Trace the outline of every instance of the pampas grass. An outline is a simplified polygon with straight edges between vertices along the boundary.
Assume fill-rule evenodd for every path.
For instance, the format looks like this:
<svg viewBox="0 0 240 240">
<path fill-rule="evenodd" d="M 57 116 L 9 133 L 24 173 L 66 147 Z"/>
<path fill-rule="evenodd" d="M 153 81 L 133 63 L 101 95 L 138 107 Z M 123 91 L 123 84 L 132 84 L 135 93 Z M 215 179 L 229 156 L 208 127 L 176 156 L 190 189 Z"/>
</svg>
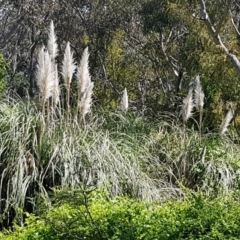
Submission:
<svg viewBox="0 0 240 240">
<path fill-rule="evenodd" d="M 92 102 L 93 86 L 94 86 L 93 82 L 90 82 L 83 95 L 80 102 L 79 107 L 81 116 L 84 120 L 86 114 L 89 113 L 91 108 Z"/>
<path fill-rule="evenodd" d="M 58 52 L 55 33 L 54 32 L 54 25 L 52 20 L 51 22 L 49 32 L 48 34 L 47 51 L 45 51 L 45 47 L 43 46 L 39 53 L 38 58 L 38 62 L 36 76 L 38 86 L 40 91 L 41 97 L 41 104 L 42 110 L 44 113 L 45 104 L 47 100 L 51 97 L 52 97 L 52 101 L 54 106 L 58 105 L 60 92 L 59 89 L 59 84 L 58 77 L 57 66 L 55 63 L 55 56 L 56 58 Z"/>
<path fill-rule="evenodd" d="M 80 64 L 77 70 L 77 74 L 78 90 L 78 94 L 79 100 L 81 96 L 85 91 L 89 84 L 91 80 L 91 77 L 89 71 L 88 61 L 89 57 L 88 48 L 87 46 L 84 50 L 80 63 Z"/>
<path fill-rule="evenodd" d="M 54 81 L 54 76 L 52 63 L 51 58 L 48 52 L 49 51 L 44 51 L 44 47 L 43 46 L 39 53 L 38 60 L 36 77 L 37 79 L 37 83 L 40 91 L 41 97 L 41 103 L 43 113 L 44 111 L 44 106 L 47 100 L 52 96 L 52 92 L 54 85 L 55 79 Z"/>
<path fill-rule="evenodd" d="M 63 62 L 62 67 L 62 74 L 64 81 L 67 92 L 67 107 L 68 113 L 69 115 L 70 105 L 70 83 L 71 85 L 73 75 L 76 67 L 74 62 L 73 55 L 70 48 L 70 43 L 68 42 L 66 46 Z"/>
<path fill-rule="evenodd" d="M 203 112 L 204 100 L 204 93 L 202 89 L 201 82 L 200 84 L 200 79 L 199 75 L 198 75 L 195 80 L 195 87 L 194 92 L 195 92 L 194 96 L 195 106 L 199 113 L 202 113 Z"/>
<path fill-rule="evenodd" d="M 183 101 L 182 109 L 181 111 L 182 117 L 184 122 L 186 123 L 188 119 L 192 116 L 192 111 L 194 106 L 193 99 L 193 90 L 191 86 L 190 88 L 187 96 Z"/>
<path fill-rule="evenodd" d="M 229 109 L 227 114 L 220 127 L 220 132 L 222 136 L 225 132 L 226 132 L 228 127 L 234 116 L 234 111 L 232 107 L 229 108 L 231 109 Z"/>
<path fill-rule="evenodd" d="M 51 21 L 48 36 L 47 48 L 52 60 L 56 60 L 55 59 L 58 53 L 58 47 L 56 41 L 57 40 L 54 30 L 54 26 L 53 21 Z"/>
<path fill-rule="evenodd" d="M 62 69 L 62 73 L 63 77 L 66 87 L 69 87 L 72 81 L 72 78 L 76 67 L 74 61 L 73 57 L 73 53 L 71 51 L 70 47 L 70 43 L 68 42 L 66 46 L 63 62 Z"/>
<path fill-rule="evenodd" d="M 44 109 L 44 105 L 46 101 L 49 97 L 52 97 L 52 102 L 53 108 L 56 108 L 60 101 L 60 92 L 58 74 L 58 69 L 55 63 L 55 58 L 58 52 L 53 22 L 51 21 L 48 37 L 48 51 L 44 52 L 44 46 L 41 50 L 39 54 L 37 70 L 37 74 L 36 74 L 38 83 L 42 97 L 42 109 Z M 76 112 L 76 116 L 78 116 L 78 112 L 79 110 L 83 119 L 90 110 L 92 103 L 93 86 L 95 85 L 91 81 L 91 77 L 89 71 L 88 61 L 89 57 L 88 48 L 87 46 L 84 50 L 79 66 L 77 70 L 78 95 Z M 67 115 L 69 118 L 70 112 L 70 87 L 75 71 L 76 67 L 74 62 L 73 55 L 70 48 L 70 43 L 68 42 L 65 50 L 64 57 L 62 65 L 62 74 L 66 90 L 66 99 Z"/>
<path fill-rule="evenodd" d="M 123 92 L 123 94 L 121 104 L 121 110 L 126 113 L 128 110 L 129 105 L 128 102 L 128 95 L 126 87 Z"/>
<path fill-rule="evenodd" d="M 202 122 L 203 114 L 204 98 L 204 93 L 202 89 L 201 83 L 200 82 L 200 78 L 198 74 L 195 80 L 194 98 L 194 103 L 196 108 L 199 113 L 199 132 L 201 136 Z"/>
<path fill-rule="evenodd" d="M 79 111 L 83 120 L 84 119 L 86 114 L 90 112 L 90 110 L 92 103 L 93 86 L 94 86 L 93 82 L 91 82 L 91 77 L 89 71 L 88 61 L 89 57 L 88 48 L 87 46 L 84 50 L 79 66 L 77 72 L 78 93 L 78 103 L 76 117 L 77 117 Z"/>
</svg>

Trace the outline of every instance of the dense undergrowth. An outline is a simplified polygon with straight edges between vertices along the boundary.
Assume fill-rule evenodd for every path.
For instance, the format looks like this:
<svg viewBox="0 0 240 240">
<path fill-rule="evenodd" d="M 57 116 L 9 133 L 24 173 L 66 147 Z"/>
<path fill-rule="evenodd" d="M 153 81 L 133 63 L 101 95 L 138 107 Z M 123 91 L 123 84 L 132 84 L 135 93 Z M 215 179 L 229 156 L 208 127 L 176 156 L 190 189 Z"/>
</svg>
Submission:
<svg viewBox="0 0 240 240">
<path fill-rule="evenodd" d="M 239 145 L 236 137 L 232 134 L 224 136 L 217 133 L 201 133 L 190 126 L 188 128 L 177 118 L 169 114 L 162 115 L 153 121 L 141 118 L 137 113 L 108 112 L 97 109 L 83 121 L 67 116 L 60 112 L 52 112 L 49 116 L 42 113 L 34 102 L 25 102 L 8 98 L 1 101 L 0 106 L 0 121 L 1 135 L 0 139 L 1 159 L 1 227 L 10 226 L 14 219 L 16 224 L 24 225 L 25 212 L 34 212 L 37 217 L 31 216 L 27 221 L 27 228 L 16 228 L 16 239 L 79 239 L 75 235 L 84 236 L 88 239 L 100 239 L 96 226 L 100 229 L 103 239 L 174 239 L 188 239 L 195 239 L 202 234 L 205 239 L 219 239 L 214 234 L 221 236 L 236 231 L 235 226 L 239 220 L 234 218 L 233 213 L 238 207 L 237 201 L 228 203 L 227 196 L 232 194 L 237 199 L 240 181 L 239 176 Z M 82 189 L 86 191 L 93 189 L 105 189 L 108 200 L 99 199 L 89 202 L 95 224 L 89 222 L 88 217 L 85 223 L 80 224 L 82 217 L 80 209 L 84 207 L 81 202 L 76 206 L 72 206 L 69 202 L 73 197 L 70 190 L 67 203 L 51 208 L 43 214 L 38 212 L 43 201 L 46 209 L 56 200 L 51 199 L 55 188 L 75 190 Z M 200 193 L 205 196 L 199 204 L 208 209 L 210 216 L 203 219 L 204 215 L 200 207 L 198 212 L 195 198 L 188 199 L 186 189 Z M 227 232 L 222 232 L 228 207 L 232 223 L 226 223 Z M 188 211 L 197 211 L 196 215 L 186 215 Z M 222 211 L 223 217 L 217 220 L 218 213 Z M 190 224 L 198 216 L 200 222 Z M 213 196 L 219 200 L 207 200 Z M 128 225 L 132 229 L 125 229 Z"/>
</svg>

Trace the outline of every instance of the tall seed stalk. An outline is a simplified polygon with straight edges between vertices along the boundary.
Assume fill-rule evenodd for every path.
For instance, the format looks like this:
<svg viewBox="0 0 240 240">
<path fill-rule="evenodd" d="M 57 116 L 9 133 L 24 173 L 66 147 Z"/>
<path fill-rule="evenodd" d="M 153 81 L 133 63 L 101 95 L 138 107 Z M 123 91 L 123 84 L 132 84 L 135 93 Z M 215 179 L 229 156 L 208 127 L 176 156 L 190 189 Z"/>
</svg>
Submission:
<svg viewBox="0 0 240 240">
<path fill-rule="evenodd" d="M 53 60 L 54 64 L 55 63 L 55 59 L 58 53 L 58 47 L 56 42 L 57 40 L 54 30 L 54 26 L 53 21 L 51 21 L 49 30 L 48 37 L 47 48 L 52 60 Z"/>
<path fill-rule="evenodd" d="M 76 117 L 78 117 L 79 105 L 83 97 L 84 98 L 85 98 L 84 94 L 86 95 L 85 91 L 86 92 L 91 82 L 91 77 L 89 71 L 88 61 L 89 57 L 88 48 L 87 46 L 84 50 L 80 63 L 77 69 L 77 74 L 78 92 L 77 104 L 76 113 Z M 82 102 L 81 104 L 83 104 Z"/>
<path fill-rule="evenodd" d="M 52 97 L 53 101 L 52 100 L 53 104 L 53 106 L 55 109 L 60 102 L 60 90 L 59 85 L 58 70 L 57 64 L 55 64 L 54 79 L 53 95 Z"/>
<path fill-rule="evenodd" d="M 51 105 L 52 111 L 57 108 L 58 103 L 59 105 L 60 95 L 59 83 L 58 74 L 58 70 L 57 65 L 55 62 L 56 56 L 58 55 L 58 51 L 57 38 L 54 31 L 54 26 L 53 21 L 51 21 L 48 34 L 48 38 L 47 47 L 49 54 L 51 57 L 51 59 L 54 70 L 53 69 L 54 75 L 54 83 L 52 96 L 52 100 Z"/>
<path fill-rule="evenodd" d="M 41 96 L 41 106 L 43 115 L 45 115 L 45 104 L 50 97 L 52 96 L 52 92 L 54 85 L 54 76 L 52 63 L 51 58 L 48 52 L 49 51 L 44 51 L 44 47 L 43 46 L 39 53 L 38 58 L 37 70 L 36 74 L 37 82 L 40 92 Z"/>
<path fill-rule="evenodd" d="M 66 46 L 63 62 L 62 67 L 62 74 L 64 81 L 67 94 L 66 102 L 67 108 L 67 114 L 69 117 L 70 111 L 70 87 L 73 75 L 76 67 L 74 61 L 73 57 L 73 53 L 71 51 L 70 47 L 70 43 L 68 42 Z"/>
<path fill-rule="evenodd" d="M 197 110 L 199 113 L 199 133 L 201 137 L 202 127 L 203 110 L 204 102 L 204 93 L 202 89 L 201 82 L 200 84 L 200 79 L 199 75 L 198 75 L 195 80 L 194 98 L 195 106 Z"/>
</svg>

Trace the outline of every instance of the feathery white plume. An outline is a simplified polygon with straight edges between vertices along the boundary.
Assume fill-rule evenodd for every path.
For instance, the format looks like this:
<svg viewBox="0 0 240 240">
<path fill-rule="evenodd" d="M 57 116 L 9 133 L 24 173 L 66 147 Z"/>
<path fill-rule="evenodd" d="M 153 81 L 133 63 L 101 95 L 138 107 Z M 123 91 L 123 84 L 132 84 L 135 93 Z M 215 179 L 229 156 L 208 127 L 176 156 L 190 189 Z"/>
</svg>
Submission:
<svg viewBox="0 0 240 240">
<path fill-rule="evenodd" d="M 126 87 L 123 92 L 121 106 L 121 108 L 123 112 L 127 112 L 129 104 L 128 103 L 128 95 Z"/>
<path fill-rule="evenodd" d="M 58 47 L 56 41 L 57 40 L 54 30 L 54 26 L 53 21 L 51 21 L 49 30 L 48 37 L 47 48 L 50 55 L 53 61 L 56 57 L 58 52 Z"/>
<path fill-rule="evenodd" d="M 87 46 L 84 50 L 80 63 L 80 64 L 77 70 L 77 75 L 78 87 L 78 91 L 79 97 L 83 94 L 90 83 L 91 81 L 91 77 L 89 71 L 88 61 L 89 57 L 88 48 Z"/>
<path fill-rule="evenodd" d="M 94 83 L 92 82 L 90 82 L 83 95 L 80 102 L 79 107 L 82 118 L 84 118 L 87 113 L 91 111 L 90 110 L 92 103 L 92 99 L 93 89 Z"/>
<path fill-rule="evenodd" d="M 52 92 L 54 84 L 54 80 L 53 69 L 50 55 L 49 55 L 48 51 L 44 52 L 44 47 L 40 50 L 38 58 L 37 73 L 36 72 L 37 83 L 39 87 L 41 95 L 42 95 L 42 99 L 43 105 L 49 97 L 52 96 Z"/>
<path fill-rule="evenodd" d="M 201 83 L 200 82 L 200 78 L 198 74 L 195 80 L 195 90 L 194 88 L 195 95 L 194 93 L 195 106 L 198 111 L 201 112 L 203 111 L 204 101 L 204 93 L 202 89 Z"/>
<path fill-rule="evenodd" d="M 38 60 L 36 74 L 37 84 L 40 88 L 40 85 L 42 85 L 43 79 L 45 74 L 44 71 L 45 73 L 44 64 L 44 45 L 39 52 L 38 55 Z"/>
<path fill-rule="evenodd" d="M 220 132 L 222 135 L 226 132 L 229 125 L 234 116 L 234 111 L 232 107 L 231 106 L 225 118 L 220 127 Z"/>
<path fill-rule="evenodd" d="M 192 115 L 193 105 L 194 107 L 193 100 L 193 92 L 192 88 L 190 88 L 187 96 L 183 101 L 182 109 L 182 113 L 183 121 L 186 122 Z"/>
<path fill-rule="evenodd" d="M 58 71 L 57 64 L 55 64 L 54 76 L 54 80 L 53 95 L 53 105 L 56 107 L 60 100 L 60 91 L 59 84 Z"/>
<path fill-rule="evenodd" d="M 69 88 L 70 88 L 70 86 L 75 69 L 76 68 L 73 57 L 73 53 L 71 53 L 70 47 L 70 43 L 68 42 L 66 46 L 64 57 L 62 68 L 62 73 L 66 87 Z"/>
</svg>

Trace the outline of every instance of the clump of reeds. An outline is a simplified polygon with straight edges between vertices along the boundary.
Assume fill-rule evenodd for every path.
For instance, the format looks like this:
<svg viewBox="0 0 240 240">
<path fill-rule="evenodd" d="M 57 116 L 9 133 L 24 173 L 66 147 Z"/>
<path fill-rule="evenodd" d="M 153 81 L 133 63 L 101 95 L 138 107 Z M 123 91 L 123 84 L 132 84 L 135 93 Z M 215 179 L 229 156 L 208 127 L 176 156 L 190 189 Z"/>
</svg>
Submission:
<svg viewBox="0 0 240 240">
<path fill-rule="evenodd" d="M 53 110 L 60 102 L 60 90 L 58 72 L 58 67 L 55 61 L 55 59 L 58 53 L 58 47 L 56 41 L 57 39 L 54 30 L 54 25 L 52 20 L 51 22 L 48 35 L 47 49 L 46 52 L 44 46 L 39 53 L 38 59 L 37 72 L 36 76 L 41 96 L 41 106 L 44 113 L 45 105 L 46 101 L 51 97 Z M 92 103 L 93 86 L 95 86 L 91 80 L 88 63 L 89 55 L 88 51 L 88 47 L 86 47 L 83 53 L 82 58 L 79 65 L 77 69 L 77 77 L 76 75 L 78 86 L 77 95 L 78 97 L 77 102 L 76 117 L 80 112 L 81 118 L 85 118 L 86 114 L 91 111 L 90 110 Z M 70 44 L 71 43 L 67 42 L 63 59 L 61 72 L 66 90 L 66 103 L 67 115 L 69 118 L 70 110 L 70 97 L 71 83 L 73 79 L 76 67 L 72 52 L 71 51 Z"/>
</svg>

